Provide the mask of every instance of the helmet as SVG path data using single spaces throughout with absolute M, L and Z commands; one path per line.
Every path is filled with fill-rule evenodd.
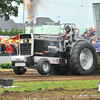
M 66 26 L 65 29 L 66 30 L 67 29 L 71 30 L 70 26 Z
M 66 26 L 65 29 L 68 34 L 71 30 L 70 26 Z

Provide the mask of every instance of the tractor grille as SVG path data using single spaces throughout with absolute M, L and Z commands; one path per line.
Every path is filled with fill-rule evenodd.
M 20 55 L 31 55 L 31 43 L 23 43 L 25 44 L 20 44 Z
M 29 39 L 31 39 L 31 34 L 20 34 L 20 42 L 22 40 L 24 42 L 20 43 L 20 55 L 31 55 L 31 42 L 30 44 Z

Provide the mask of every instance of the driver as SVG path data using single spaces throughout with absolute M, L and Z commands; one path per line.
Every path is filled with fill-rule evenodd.
M 62 33 L 64 34 L 62 35 L 64 39 L 69 39 L 71 37 L 66 36 L 70 33 L 71 29 L 70 26 L 67 26 L 65 27 L 66 33 Z
M 66 33 L 63 33 L 62 37 L 63 36 L 62 44 L 61 42 L 62 46 L 63 44 L 63 49 L 65 49 L 66 45 L 67 44 L 69 39 L 70 39 L 70 36 L 67 35 L 69 34 L 71 30 L 70 26 L 67 26 L 65 27 Z

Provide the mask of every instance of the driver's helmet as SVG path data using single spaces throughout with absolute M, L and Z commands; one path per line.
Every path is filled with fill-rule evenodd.
M 70 26 L 66 26 L 65 29 L 68 34 L 71 30 Z

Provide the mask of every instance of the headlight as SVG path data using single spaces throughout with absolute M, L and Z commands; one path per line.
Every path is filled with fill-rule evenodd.
M 21 38 L 20 43 L 32 43 L 32 39 L 22 39 Z
M 29 43 L 32 43 L 32 39 L 29 39 Z
M 23 38 L 22 40 L 21 38 L 20 43 L 24 43 Z

